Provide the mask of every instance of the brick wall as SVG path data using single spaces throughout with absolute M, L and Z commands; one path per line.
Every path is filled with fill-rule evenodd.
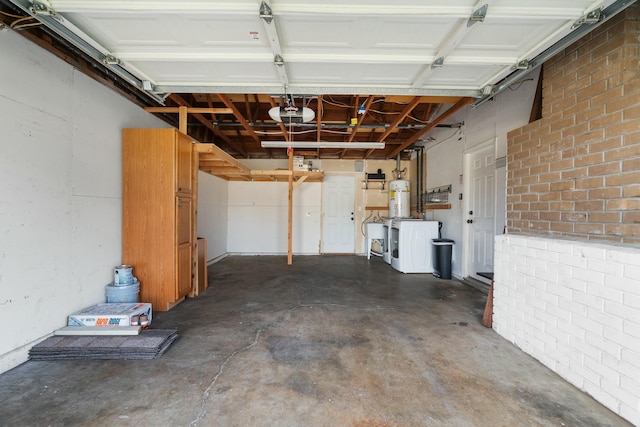
M 508 234 L 496 237 L 496 252 L 493 327 L 501 335 L 579 388 L 587 392 L 604 405 L 636 425 L 640 425 L 640 262 L 640 248 L 614 246 L 578 240 L 574 241 L 531 236 Z
M 509 232 L 556 236 L 639 245 L 640 239 L 640 6 L 634 4 L 545 64 L 543 70 L 543 118 L 508 134 L 507 159 L 507 226 Z
M 543 118 L 509 133 L 507 145 L 507 234 L 495 237 L 494 330 L 612 410 L 636 425 L 640 424 L 640 244 L 640 7 L 634 4 L 545 64 L 543 71 Z

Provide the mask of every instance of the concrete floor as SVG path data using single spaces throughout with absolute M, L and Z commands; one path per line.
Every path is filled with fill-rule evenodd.
M 626 422 L 522 352 L 480 323 L 487 295 L 459 282 L 434 279 L 430 274 L 400 274 L 377 258 L 370 261 L 358 256 L 297 256 L 289 267 L 284 256 L 229 257 L 209 267 L 211 287 L 204 294 L 154 318 L 152 328 L 177 328 L 182 337 L 159 359 L 148 361 L 96 361 L 28 362 L 0 376 L 0 426 L 69 425 L 98 426 L 568 426 L 627 426 Z

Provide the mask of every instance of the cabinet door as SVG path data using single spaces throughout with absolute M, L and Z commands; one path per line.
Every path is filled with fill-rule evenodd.
M 177 160 L 176 187 L 176 192 L 181 193 L 190 194 L 192 190 L 192 148 L 193 144 L 191 138 L 177 131 L 177 134 L 176 148 L 177 152 L 176 156 Z
M 192 237 L 191 228 L 191 223 L 192 219 L 191 212 L 191 208 L 192 200 L 188 198 L 176 197 L 177 221 L 177 269 L 176 298 L 180 298 L 190 293 L 192 289 L 192 258 L 193 254 L 191 241 Z
M 191 245 L 187 243 L 188 244 L 182 244 L 178 246 L 178 268 L 177 299 L 187 295 L 192 291 L 192 271 L 191 267 L 192 251 Z

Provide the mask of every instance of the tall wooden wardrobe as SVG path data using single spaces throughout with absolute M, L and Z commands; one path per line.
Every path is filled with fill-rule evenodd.
M 131 129 L 123 129 L 122 153 L 123 175 L 123 263 L 134 266 L 134 275 L 140 280 L 140 302 L 150 302 L 155 311 L 167 311 L 192 291 L 193 240 L 192 225 L 192 162 L 193 142 L 191 138 L 175 129 Z

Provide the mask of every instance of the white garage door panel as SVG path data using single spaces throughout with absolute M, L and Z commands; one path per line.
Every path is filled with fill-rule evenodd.
M 467 94 L 499 81 L 521 60 L 532 58 L 570 32 L 571 25 L 593 8 L 609 6 L 615 0 L 497 0 L 482 2 L 475 0 L 401 0 L 397 1 L 379 0 L 364 3 L 356 0 L 281 0 L 270 2 L 275 24 L 268 24 L 260 16 L 260 2 L 255 0 L 224 1 L 192 0 L 187 2 L 171 1 L 64 0 L 52 2 L 53 7 L 114 56 L 144 73 L 141 78 L 158 85 L 200 87 L 215 85 L 236 93 L 264 92 L 263 88 L 283 84 L 274 63 L 276 52 L 284 58 L 289 88 L 297 85 L 316 88 L 344 87 L 345 92 L 360 93 L 359 87 L 366 85 L 370 93 L 376 93 L 375 88 L 403 93 L 419 86 L 424 89 L 464 89 Z M 467 27 L 467 21 L 476 8 L 483 3 L 489 4 L 485 20 Z M 431 73 L 431 65 L 437 57 L 444 57 L 444 67 Z M 274 28 L 276 42 L 272 46 L 267 35 L 269 28 Z

